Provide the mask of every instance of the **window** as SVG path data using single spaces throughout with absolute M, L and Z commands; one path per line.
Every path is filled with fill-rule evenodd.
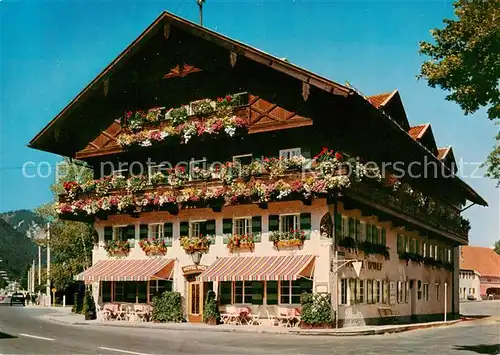
M 434 248 L 434 257 L 437 261 L 439 257 L 438 258 L 438 253 L 439 249 L 437 245 L 435 245 Z
M 401 281 L 398 281 L 397 284 L 397 295 L 398 303 L 403 303 L 404 301 L 403 284 Z
M 403 253 L 405 251 L 404 248 L 404 236 L 399 234 L 398 233 L 397 240 L 397 249 L 398 253 Z
M 126 282 L 115 282 L 114 284 L 115 288 L 114 293 L 114 301 L 117 302 L 124 302 L 125 300 L 124 287 Z
M 222 281 L 224 282 L 220 282 L 219 291 L 219 303 L 222 305 L 231 304 L 232 302 L 232 282 L 230 281 Z
M 131 247 L 134 247 L 135 237 L 135 225 L 130 225 L 126 226 L 118 226 L 114 227 L 113 231 L 114 235 L 114 240 L 121 241 L 128 241 Z
M 346 279 L 341 279 L 340 282 L 340 304 L 346 305 L 347 303 L 348 285 L 348 280 Z
M 365 303 L 365 280 L 359 280 L 358 278 L 357 300 L 359 304 L 361 304 Z
M 126 177 L 128 170 L 129 169 L 114 169 L 112 172 L 112 176 L 115 177 L 119 176 Z
M 140 281 L 142 282 L 137 282 L 137 302 L 140 303 L 146 303 L 147 301 L 147 282 L 145 281 Z
M 366 223 L 364 222 L 360 222 L 359 227 L 359 229 L 357 229 L 357 233 L 359 234 L 359 241 L 362 242 L 366 240 Z
M 202 235 L 201 230 L 201 223 L 203 222 L 191 222 L 189 226 L 189 236 L 192 237 L 199 237 Z
M 372 304 L 374 300 L 373 297 L 373 280 L 366 280 L 367 297 L 365 298 L 368 300 L 366 300 L 368 304 Z
M 348 218 L 344 216 L 342 216 L 341 223 L 341 233 L 342 237 L 346 237 L 349 236 L 349 229 L 348 222 Z
M 365 224 L 366 230 L 366 241 L 371 243 L 373 242 L 373 238 L 372 233 L 373 232 L 372 225 L 370 224 Z
M 189 164 L 189 180 L 193 180 L 201 178 L 200 173 L 201 168 L 202 170 L 206 169 L 206 158 L 204 158 L 200 160 L 191 160 Z
M 437 283 L 435 283 L 435 290 L 436 302 L 439 302 L 439 286 L 441 286 Z
M 264 288 L 264 283 L 261 281 L 236 281 L 234 289 L 234 303 L 255 304 L 263 304 Z
M 102 302 L 111 302 L 111 287 L 112 283 L 109 281 L 105 281 L 101 282 L 101 290 Z
M 277 305 L 278 303 L 278 281 L 267 281 L 266 284 L 266 304 L 269 305 Z
M 149 234 L 150 238 L 163 239 L 164 237 L 164 225 L 162 224 L 150 224 L 149 227 Z
M 421 300 L 422 298 L 422 283 L 419 279 L 417 282 L 417 296 L 418 300 Z
M 405 250 L 403 251 L 407 252 L 410 252 L 410 240 L 409 236 L 405 236 L 404 238 L 405 242 Z
M 356 279 L 349 279 L 349 304 L 353 305 L 356 304 L 357 299 L 356 284 Z
M 247 165 L 251 164 L 252 160 L 252 154 L 241 154 L 243 155 L 239 155 L 233 156 L 233 165 L 237 168 L 238 168 L 244 165 Z
M 294 148 L 292 149 L 288 149 L 280 150 L 279 153 L 279 157 L 281 158 L 288 159 L 294 156 L 300 156 L 301 154 L 301 148 Z
M 150 283 L 150 297 L 149 302 L 152 302 L 154 297 L 160 297 L 163 292 L 172 290 L 172 281 L 170 280 L 151 280 Z
M 386 304 L 387 302 L 388 304 L 389 296 L 389 284 L 387 280 L 383 280 L 382 283 L 382 303 Z
M 297 280 L 291 281 L 281 281 L 280 284 L 281 297 L 280 302 L 282 304 L 300 304 L 300 299 L 301 293 L 306 292 L 312 292 L 312 281 L 307 279 L 302 278 Z
M 380 303 L 381 301 L 380 293 L 381 289 L 381 281 L 375 279 L 373 287 L 374 301 L 376 303 Z
M 427 257 L 427 244 L 425 243 L 423 243 L 423 256 L 424 258 Z
M 251 219 L 249 218 L 239 218 L 234 220 L 234 234 L 237 235 L 243 236 L 244 235 L 251 235 Z
M 380 235 L 380 230 L 377 226 L 373 225 L 372 226 L 372 242 L 375 244 L 380 244 L 379 233 Z
M 409 282 L 404 282 L 403 284 L 405 292 L 405 303 L 408 303 L 409 301 L 410 296 L 409 291 Z
M 283 215 L 281 216 L 280 217 L 280 229 L 281 233 L 288 232 L 291 230 L 298 230 L 299 228 L 299 215 Z
M 424 285 L 423 283 L 423 295 L 424 301 L 429 301 L 429 284 L 425 283 Z

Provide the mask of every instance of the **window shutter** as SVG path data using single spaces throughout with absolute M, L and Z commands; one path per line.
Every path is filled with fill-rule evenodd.
M 180 237 L 189 236 L 189 222 L 180 222 Z
M 348 222 L 348 236 L 352 238 L 355 238 L 355 220 L 351 217 L 349 217 Z
M 416 241 L 416 254 L 420 255 L 421 253 L 420 248 L 420 244 L 418 238 Z
M 231 219 L 223 219 L 223 234 L 232 234 L 233 232 L 233 220 Z
M 268 229 L 269 229 L 270 232 L 277 231 L 279 231 L 279 215 L 269 215 L 268 219 L 269 225 Z
M 372 225 L 367 223 L 365 226 L 366 226 L 366 241 L 370 242 L 371 243 L 373 239 L 372 238 Z
M 300 228 L 303 232 L 304 231 L 306 238 L 308 241 L 310 239 L 311 229 L 311 213 L 301 213 L 300 216 Z
M 211 244 L 215 244 L 216 232 L 216 221 L 214 220 L 209 220 L 204 223 L 205 225 L 205 231 L 204 235 L 210 236 L 211 242 Z
M 358 241 L 362 240 L 361 239 L 361 221 L 357 219 L 355 221 L 355 239 Z
M 335 227 L 337 239 L 338 238 L 344 237 L 342 235 L 342 218 L 341 214 L 337 213 L 335 216 Z
M 128 225 L 126 228 L 126 237 L 130 244 L 130 247 L 133 248 L 135 244 L 135 225 Z
M 148 237 L 148 225 L 146 224 L 141 224 L 140 227 L 140 239 L 147 239 Z
M 164 224 L 164 236 L 167 247 L 171 247 L 172 246 L 173 234 L 173 223 L 169 222 L 165 223 Z
M 113 238 L 113 228 L 111 226 L 108 226 L 104 227 L 104 241 L 107 242 L 112 240 Z
M 387 229 L 383 228 L 381 230 L 381 245 L 386 246 L 386 230 Z
M 251 226 L 251 231 L 253 235 L 254 239 L 254 242 L 259 242 L 261 241 L 262 221 L 262 217 L 260 216 L 253 216 L 251 220 L 252 225 Z
M 378 244 L 379 242 L 379 230 L 377 226 L 376 225 L 372 225 L 372 239 L 373 243 Z

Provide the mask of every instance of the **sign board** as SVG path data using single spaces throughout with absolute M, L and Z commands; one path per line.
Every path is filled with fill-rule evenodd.
M 206 270 L 209 267 L 206 265 L 190 265 L 182 267 L 182 271 L 184 275 L 196 273 L 200 273 Z
M 389 284 L 390 288 L 389 289 L 389 303 L 392 305 L 397 304 L 396 285 L 394 281 L 391 281 Z

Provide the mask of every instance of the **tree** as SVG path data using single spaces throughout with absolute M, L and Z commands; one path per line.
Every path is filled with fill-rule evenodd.
M 494 247 L 494 251 L 498 254 L 500 255 L 500 240 L 499 240 L 495 242 Z
M 52 286 L 59 290 L 63 290 L 74 284 L 73 277 L 91 265 L 92 257 L 92 250 L 93 246 L 96 241 L 96 233 L 91 224 L 81 222 L 61 220 L 57 218 L 57 214 L 53 203 L 44 205 L 36 209 L 36 213 L 41 216 L 44 220 L 52 219 L 50 227 L 51 269 L 50 276 Z M 65 159 L 62 165 L 59 166 L 60 170 L 65 172 L 64 176 L 55 184 L 50 187 L 54 194 L 54 198 L 57 199 L 59 194 L 63 191 L 62 184 L 66 181 L 77 180 L 83 182 L 92 178 L 92 171 Z M 46 244 L 46 239 L 41 239 L 36 242 L 42 245 Z
M 438 87 L 450 92 L 445 99 L 458 103 L 466 114 L 475 113 L 479 108 L 486 107 L 489 120 L 496 120 L 500 118 L 500 0 L 457 0 L 454 4 L 456 19 L 444 19 L 445 28 L 441 29 L 435 29 L 431 31 L 435 43 L 420 42 L 420 53 L 431 57 L 422 64 L 420 78 L 426 79 L 431 87 Z M 487 175 L 500 183 L 500 133 L 497 133 L 494 149 L 486 159 Z

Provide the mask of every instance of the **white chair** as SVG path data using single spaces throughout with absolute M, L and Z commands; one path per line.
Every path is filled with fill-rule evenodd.
M 109 310 L 105 309 L 103 309 L 100 305 L 96 303 L 96 312 L 97 320 L 100 321 L 109 321 L 111 316 Z
M 276 316 L 275 313 L 275 309 L 272 307 L 265 307 L 265 311 L 267 315 L 268 320 L 271 326 L 277 326 L 280 324 L 279 320 Z M 271 310 L 272 314 L 270 312 Z

